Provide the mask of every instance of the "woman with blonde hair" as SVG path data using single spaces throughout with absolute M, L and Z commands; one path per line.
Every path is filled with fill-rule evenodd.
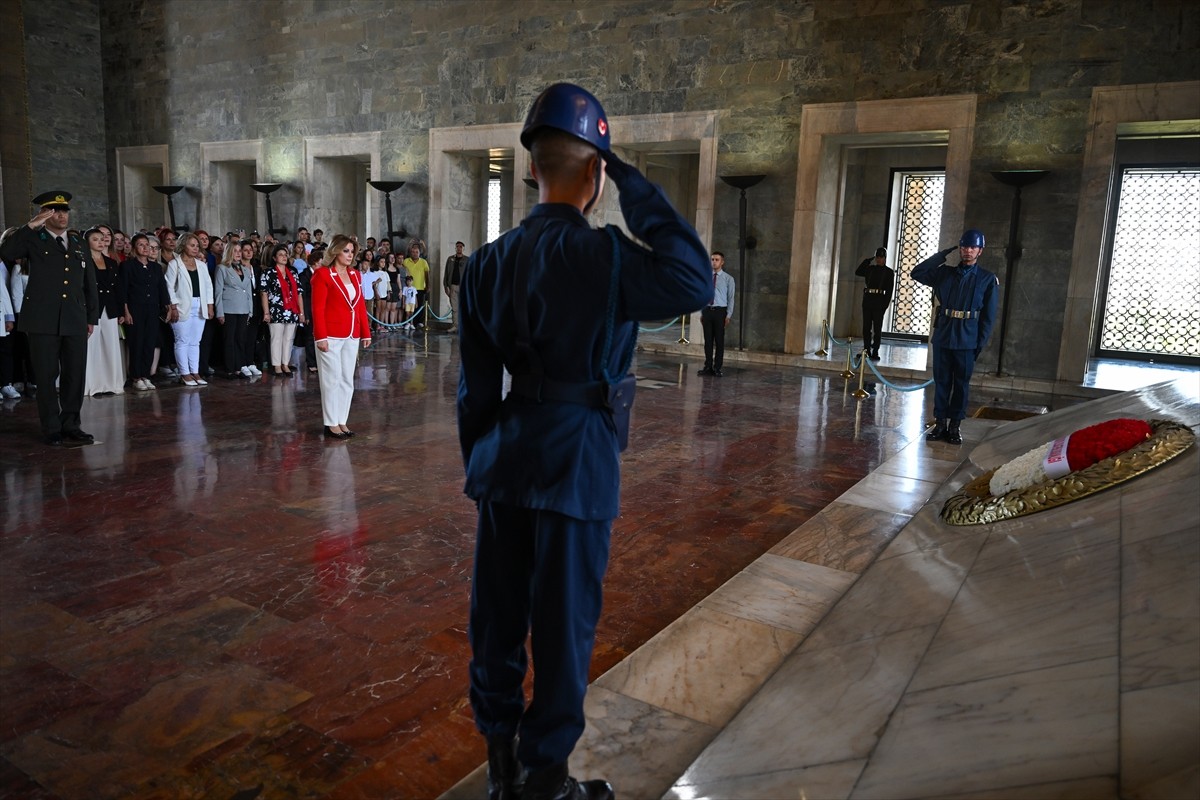
M 183 384 L 187 386 L 204 386 L 208 383 L 199 373 L 199 350 L 205 322 L 214 316 L 213 286 L 207 270 L 207 262 L 201 251 L 199 240 L 193 233 L 188 232 L 179 237 L 175 245 L 176 254 L 168 264 L 166 280 L 175 317 L 171 325 L 174 335 L 174 353 Z
M 360 272 L 354 268 L 357 244 L 347 236 L 339 234 L 334 237 L 319 266 L 313 273 L 311 281 L 312 291 L 313 335 L 315 339 L 325 435 L 332 439 L 347 439 L 355 434 L 346 426 L 354 389 L 354 373 L 360 342 L 365 349 L 371 346 L 371 336 Z
M 243 249 L 235 243 L 224 249 L 222 263 L 217 266 L 214 290 L 216 319 L 223 329 L 223 337 L 226 369 L 230 377 L 254 377 L 262 374 L 254 363 L 253 344 L 250 338 L 250 320 L 254 310 L 255 278 L 253 267 L 243 257 Z

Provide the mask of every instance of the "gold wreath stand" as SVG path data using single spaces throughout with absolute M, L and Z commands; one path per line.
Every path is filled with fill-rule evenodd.
M 1075 501 L 1127 481 L 1163 464 L 1186 451 L 1195 441 L 1195 436 L 1189 428 L 1169 420 L 1151 420 L 1153 435 L 1143 442 L 1119 454 L 1061 478 L 1011 492 L 999 497 L 991 496 L 988 483 L 996 470 L 990 470 L 970 482 L 956 495 L 947 500 L 941 511 L 941 518 L 949 524 L 959 526 L 991 523 L 1027 515 Z

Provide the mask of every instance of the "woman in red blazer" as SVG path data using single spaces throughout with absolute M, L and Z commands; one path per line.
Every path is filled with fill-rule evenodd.
M 313 334 L 315 342 L 324 421 L 324 434 L 331 439 L 347 439 L 355 434 L 346 427 L 354 387 L 354 372 L 360 340 L 364 348 L 370 347 L 371 336 L 359 273 L 353 268 L 358 244 L 346 236 L 338 233 L 333 239 L 320 265 L 313 273 L 311 280 Z

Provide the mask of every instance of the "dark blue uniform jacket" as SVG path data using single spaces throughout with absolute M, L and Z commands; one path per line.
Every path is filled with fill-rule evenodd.
M 581 520 L 615 519 L 619 503 L 619 449 L 607 411 L 571 402 L 536 402 L 513 394 L 502 402 L 503 368 L 521 364 L 513 304 L 513 281 L 516 258 L 530 222 L 544 220 L 540 242 L 532 252 L 527 285 L 531 336 L 547 377 L 562 381 L 592 383 L 603 379 L 601 363 L 614 258 L 609 232 L 590 228 L 583 214 L 568 204 L 538 204 L 522 224 L 470 256 L 460 286 L 460 338 L 462 361 L 457 404 L 460 440 L 466 471 L 465 492 L 473 499 L 553 511 Z M 618 232 L 620 271 L 608 372 L 615 379 L 639 321 L 663 319 L 697 310 L 708 301 L 712 290 L 709 258 L 694 229 L 675 211 L 660 190 L 638 175 L 626 179 L 619 201 L 629 230 L 652 249 L 645 249 Z
M 940 305 L 938 309 L 931 341 L 934 346 L 950 349 L 972 350 L 977 355 L 987 345 L 996 317 L 998 280 L 994 274 L 976 265 L 951 267 L 945 264 L 946 256 L 958 249 L 951 248 L 928 257 L 914 267 L 911 274 L 913 280 L 931 287 Z M 947 316 L 945 310 L 972 312 L 973 317 L 960 319 Z

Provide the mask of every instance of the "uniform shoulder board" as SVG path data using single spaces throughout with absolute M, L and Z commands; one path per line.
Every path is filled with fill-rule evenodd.
M 995 285 L 998 287 L 1000 284 L 997 276 L 993 275 L 993 277 L 995 281 Z

